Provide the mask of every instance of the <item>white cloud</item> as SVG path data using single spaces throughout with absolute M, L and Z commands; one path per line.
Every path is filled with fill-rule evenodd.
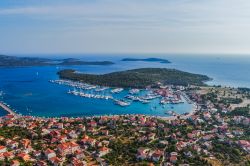
M 0 41 L 0 49 L 13 50 L 9 48 L 15 47 L 18 51 L 55 52 L 61 51 L 64 52 L 132 52 L 233 52 L 243 52 L 250 51 L 248 44 L 250 41 L 250 0 L 244 0 L 156 0 L 152 1 L 148 0 L 128 0 L 124 1 L 118 0 L 104 0 L 91 3 L 79 4 L 58 4 L 39 6 L 26 6 L 11 8 L 0 8 L 0 18 L 9 18 L 0 28 L 0 35 L 10 40 L 9 44 Z M 13 17 L 21 21 L 16 23 Z M 16 32 L 16 26 L 20 28 Z M 37 22 L 44 25 L 36 24 Z M 24 40 L 27 42 L 20 42 Z

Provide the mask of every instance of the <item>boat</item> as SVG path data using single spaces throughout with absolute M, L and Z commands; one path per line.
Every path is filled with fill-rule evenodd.
M 96 88 L 95 90 L 96 92 L 100 92 L 105 90 L 109 88 L 106 87 L 99 87 L 101 88 Z
M 68 94 L 74 94 L 72 95 L 88 98 L 103 99 L 107 100 L 112 99 L 114 98 L 112 96 L 108 96 L 96 94 L 90 94 L 79 91 L 81 92 L 79 92 L 75 90 L 71 91 L 70 89 L 68 92 Z
M 151 102 L 147 100 L 142 100 L 140 101 L 144 104 L 147 104 Z
M 112 90 L 111 89 L 111 93 L 119 93 L 125 89 L 122 88 L 116 88 Z
M 173 115 L 174 111 L 169 110 L 164 112 L 166 113 L 164 114 Z
M 168 99 L 167 98 L 163 98 L 160 102 L 160 104 L 169 104 L 170 103 Z
M 128 91 L 130 92 L 128 93 L 133 94 L 137 94 L 141 91 L 138 89 L 132 89 Z
M 115 104 L 116 104 L 123 107 L 131 105 L 129 104 L 131 103 L 121 100 L 114 100 Z

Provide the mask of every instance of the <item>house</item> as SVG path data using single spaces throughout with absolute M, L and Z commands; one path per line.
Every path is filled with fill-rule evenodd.
M 171 156 L 169 160 L 170 160 L 171 163 L 176 163 L 177 161 L 177 156 Z
M 19 166 L 20 164 L 18 160 L 12 160 L 10 164 L 10 166 Z
M 109 130 L 102 130 L 101 132 L 102 134 L 107 136 L 108 134 L 109 136 Z
M 171 163 L 176 163 L 177 161 L 177 154 L 178 156 L 177 152 L 171 152 L 170 154 L 170 158 L 169 159 Z
M 153 152 L 151 156 L 152 160 L 156 162 L 158 162 L 163 155 L 163 152 L 159 150 L 157 150 Z
M 246 126 L 250 124 L 250 118 L 245 118 L 242 122 L 242 124 Z
M 13 153 L 11 152 L 5 152 L 4 151 L 3 156 L 9 160 L 9 159 L 13 159 L 15 157 Z
M 0 146 L 0 153 L 3 153 L 7 151 L 7 148 L 4 146 Z
M 70 138 L 74 139 L 78 137 L 78 136 L 74 130 L 71 130 L 68 135 Z
M 87 124 L 92 127 L 97 127 L 97 122 L 93 121 L 92 121 Z
M 7 147 L 12 148 L 10 149 L 14 149 L 18 148 L 19 143 L 15 141 L 10 140 L 10 141 L 7 142 L 6 140 Z
M 81 141 L 82 144 L 86 144 L 92 146 L 94 146 L 96 142 L 96 140 L 88 137 L 89 136 L 85 136 Z
M 74 142 L 69 142 L 65 143 L 59 144 L 57 148 L 59 152 L 63 155 L 72 154 L 77 150 L 80 148 L 78 144 Z
M 106 147 L 102 147 L 98 149 L 98 156 L 100 157 L 105 155 L 109 153 L 110 151 L 110 149 Z
M 63 128 L 63 123 L 57 123 L 55 126 L 59 129 L 63 129 L 64 127 Z
M 51 158 L 56 157 L 56 153 L 52 150 L 48 148 L 44 153 L 47 159 L 49 160 Z
M 38 159 L 41 157 L 41 151 L 34 151 L 33 154 L 34 157 Z
M 150 133 L 148 136 L 149 141 L 150 140 L 154 140 L 155 139 L 155 135 L 157 134 L 154 133 Z
M 5 160 L 5 158 L 3 154 L 4 153 L 0 153 L 0 161 L 3 160 Z
M 29 145 L 31 145 L 31 141 L 27 139 L 23 139 L 22 141 L 21 139 L 21 143 L 22 145 L 25 149 L 28 148 Z
M 54 158 L 50 158 L 49 161 L 55 166 L 61 166 L 63 164 L 62 160 L 57 157 L 52 157 Z
M 63 143 L 67 141 L 68 140 L 66 135 L 63 135 L 59 137 L 58 140 L 60 143 Z
M 108 121 L 108 117 L 106 116 L 102 116 L 99 120 L 99 124 L 103 124 L 107 122 Z
M 73 158 L 72 161 L 73 166 L 87 166 L 87 163 L 84 161 L 82 161 L 76 158 Z
M 19 153 L 17 156 L 21 158 L 21 159 L 25 161 L 29 161 L 30 160 L 30 156 L 28 154 L 24 153 Z
M 79 149 L 75 151 L 75 157 L 78 159 L 83 159 L 85 157 L 84 153 L 80 150 Z
M 142 147 L 140 147 L 137 151 L 137 153 L 136 158 L 140 160 L 144 160 L 147 159 L 150 149 Z

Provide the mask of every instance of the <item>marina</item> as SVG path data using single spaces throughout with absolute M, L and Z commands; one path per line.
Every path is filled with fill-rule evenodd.
M 74 90 L 70 90 L 66 93 L 76 96 L 79 96 L 85 98 L 98 99 L 109 100 L 113 100 L 114 104 L 117 105 L 124 107 L 130 106 L 132 102 L 138 102 L 143 104 L 147 104 L 151 103 L 152 100 L 159 99 L 159 104 L 161 104 L 164 109 L 166 104 L 183 104 L 184 102 L 181 97 L 181 95 L 179 92 L 175 92 L 170 86 L 163 86 L 158 89 L 128 89 L 127 91 L 127 95 L 117 98 L 113 95 L 119 94 L 126 90 L 123 88 L 113 88 L 87 84 L 88 83 L 77 82 L 66 80 L 51 80 L 48 82 L 54 83 L 60 85 L 68 86 L 72 88 L 74 88 Z M 129 101 L 125 101 L 126 98 Z M 156 106 L 153 108 L 157 108 Z

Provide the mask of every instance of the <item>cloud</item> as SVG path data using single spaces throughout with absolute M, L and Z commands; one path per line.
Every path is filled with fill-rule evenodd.
M 0 8 L 0 35 L 5 37 L 9 42 L 0 42 L 0 48 L 12 50 L 14 46 L 18 50 L 26 50 L 39 51 L 44 50 L 51 51 L 55 50 L 60 51 L 69 51 L 107 52 L 141 52 L 149 51 L 153 52 L 196 51 L 227 51 L 229 46 L 231 50 L 246 50 L 246 46 L 250 41 L 250 22 L 250 2 L 247 0 L 156 0 L 128 0 L 124 1 L 120 0 L 99 0 L 89 1 L 63 1 L 63 3 L 50 3 L 47 1 L 42 6 L 37 4 L 33 5 L 28 4 L 20 6 Z M 21 42 L 25 39 L 28 44 Z

